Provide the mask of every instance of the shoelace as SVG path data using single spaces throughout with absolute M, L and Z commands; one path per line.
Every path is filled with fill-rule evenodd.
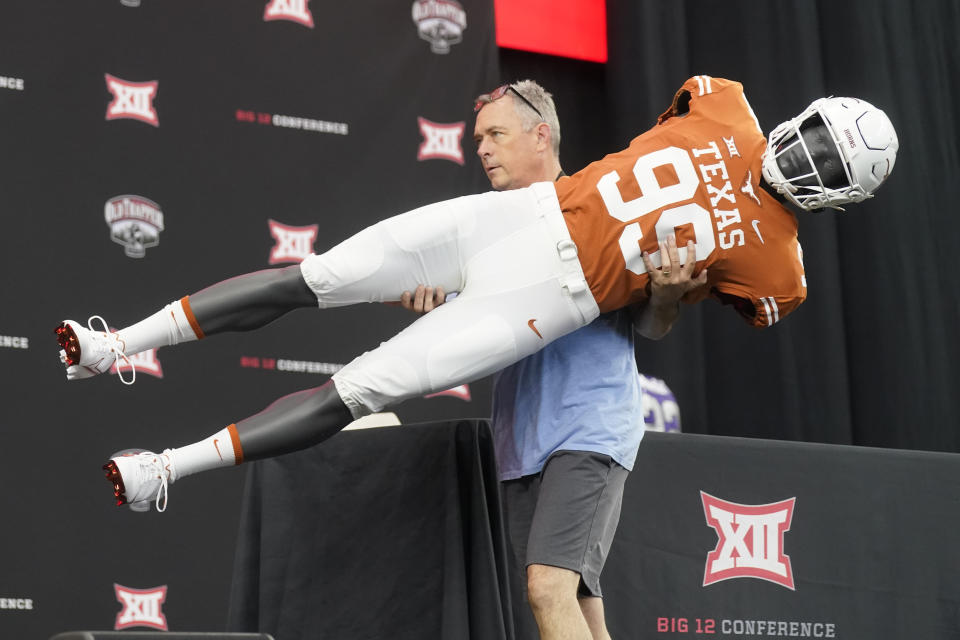
M 155 505 L 158 512 L 164 512 L 167 506 L 168 498 L 168 481 L 165 474 L 161 473 L 160 480 L 161 478 L 161 486 L 156 498 Z M 163 495 L 163 508 L 160 507 L 160 499 L 162 493 Z
M 155 459 L 159 464 L 159 477 L 161 481 L 161 485 L 156 497 L 155 506 L 158 512 L 164 512 L 167 507 L 169 493 L 168 472 L 163 463 L 163 454 L 155 454 Z M 160 503 L 161 495 L 163 495 L 163 508 L 160 507 Z
M 134 384 L 136 375 L 136 370 L 133 364 L 123 351 L 114 346 L 110 350 L 114 353 L 117 370 L 117 374 L 121 382 L 126 385 L 130 385 Z M 99 331 L 93 327 L 93 320 L 99 320 L 103 325 L 103 332 L 110 336 L 111 332 L 104 318 L 98 315 L 93 315 L 88 320 L 88 327 L 90 331 L 95 332 Z M 124 379 L 120 365 L 121 357 L 131 369 L 131 378 L 129 382 Z

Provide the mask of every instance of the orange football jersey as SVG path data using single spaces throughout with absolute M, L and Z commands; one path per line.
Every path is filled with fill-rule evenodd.
M 730 304 L 753 326 L 772 326 L 798 306 L 806 298 L 806 285 L 795 215 L 760 187 L 761 159 L 767 142 L 738 82 L 697 75 L 686 81 L 655 127 L 631 141 L 628 149 L 612 154 L 555 183 L 558 199 L 587 280 L 602 313 L 646 299 L 649 278 L 640 253 L 646 249 L 657 267 L 661 264 L 658 239 L 676 233 L 681 262 L 685 263 L 687 240 L 696 241 L 697 273 L 708 268 L 709 295 Z

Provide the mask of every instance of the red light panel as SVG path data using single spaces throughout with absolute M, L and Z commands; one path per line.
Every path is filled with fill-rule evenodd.
M 497 44 L 503 47 L 598 62 L 607 62 L 606 17 L 605 0 L 495 0 Z

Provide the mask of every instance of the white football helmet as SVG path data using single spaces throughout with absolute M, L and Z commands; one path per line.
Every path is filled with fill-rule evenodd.
M 775 128 L 770 134 L 766 150 L 762 159 L 762 173 L 766 181 L 788 200 L 804 210 L 812 210 L 827 207 L 843 210 L 838 206 L 850 202 L 859 202 L 873 195 L 893 169 L 898 148 L 898 138 L 891 122 L 884 112 L 865 101 L 847 97 L 832 97 L 817 99 L 799 115 Z M 825 186 L 816 161 L 821 159 L 812 157 L 802 134 L 805 125 L 817 123 L 821 119 L 832 136 L 846 175 L 846 185 L 829 184 Z M 777 159 L 799 145 L 806 157 L 806 172 L 786 177 Z

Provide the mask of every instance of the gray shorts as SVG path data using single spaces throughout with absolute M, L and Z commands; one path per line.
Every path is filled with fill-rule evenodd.
M 556 451 L 548 460 L 540 474 L 502 482 L 504 512 L 516 567 L 524 569 L 531 564 L 541 564 L 569 569 L 582 575 L 578 595 L 602 597 L 599 579 L 619 521 L 624 485 L 628 471 L 607 455 L 585 451 Z

